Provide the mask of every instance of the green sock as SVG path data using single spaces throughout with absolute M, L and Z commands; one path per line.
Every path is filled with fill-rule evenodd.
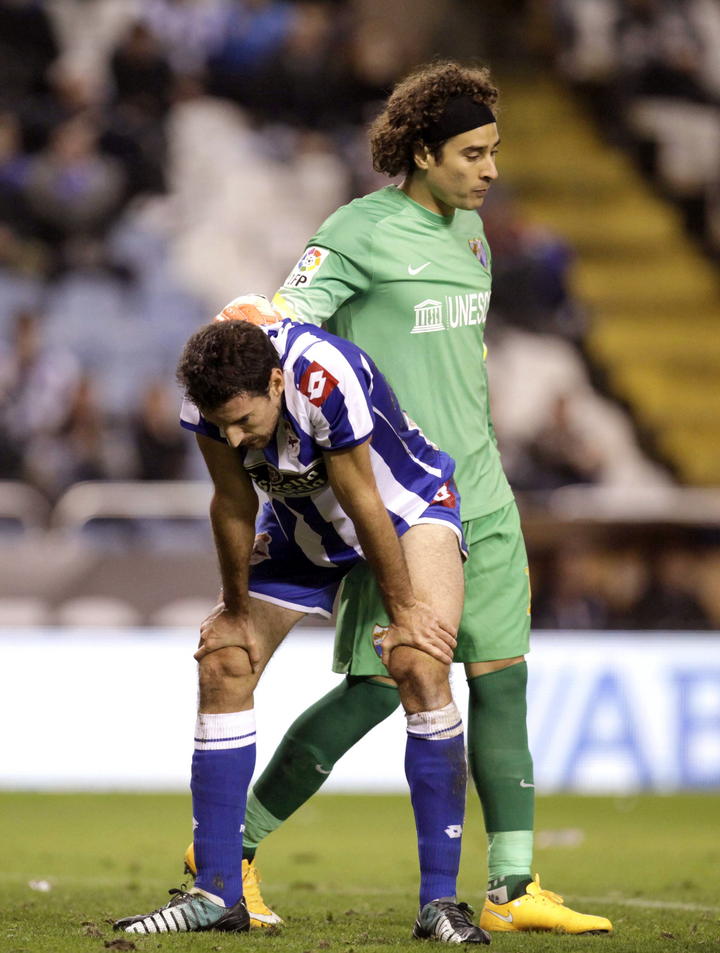
M 500 670 L 468 679 L 470 694 L 468 722 L 468 753 L 470 769 L 481 801 L 488 838 L 488 869 L 489 887 L 500 878 L 508 889 L 508 897 L 529 879 L 532 859 L 534 816 L 534 787 L 532 758 L 529 751 L 526 722 L 527 712 L 526 696 L 527 666 L 523 661 Z
M 530 858 L 532 849 L 532 832 L 518 831 L 516 832 L 505 832 L 495 835 L 489 835 L 489 855 L 494 852 L 494 870 L 502 869 L 509 870 L 514 866 L 512 859 L 507 860 L 508 855 L 515 853 L 520 857 L 527 848 L 527 834 L 530 833 Z M 507 873 L 493 876 L 489 873 L 487 891 L 488 897 L 496 903 L 505 903 L 525 893 L 527 885 L 532 879 L 528 870 L 524 870 L 520 873 Z M 516 840 L 512 835 L 518 835 Z
M 367 678 L 347 676 L 344 681 L 300 715 L 287 731 L 267 766 L 254 785 L 248 799 L 245 823 L 243 857 L 251 861 L 259 842 L 275 829 L 314 794 L 322 786 L 337 761 L 369 731 L 392 713 L 400 704 L 398 690 L 393 686 Z

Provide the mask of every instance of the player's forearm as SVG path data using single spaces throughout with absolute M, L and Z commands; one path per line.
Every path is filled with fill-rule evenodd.
M 213 497 L 210 508 L 210 516 L 223 587 L 223 601 L 228 609 L 237 615 L 249 611 L 248 583 L 250 560 L 254 542 L 254 518 L 255 514 L 240 508 L 237 503 L 216 492 Z
M 362 547 L 365 558 L 372 569 L 377 580 L 384 604 L 392 622 L 399 610 L 412 606 L 416 602 L 403 552 L 394 526 L 378 493 L 368 492 L 345 503 L 344 508 L 353 521 L 358 539 Z

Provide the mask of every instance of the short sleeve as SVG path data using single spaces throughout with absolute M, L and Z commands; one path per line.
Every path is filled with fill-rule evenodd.
M 203 435 L 222 443 L 228 443 L 221 434 L 219 428 L 206 420 L 200 413 L 196 406 L 186 397 L 182 403 L 180 415 L 180 423 L 182 427 L 189 430 Z
M 331 318 L 342 305 L 369 288 L 372 277 L 371 237 L 358 228 L 359 221 L 348 205 L 331 215 L 311 240 L 298 261 L 274 296 L 272 305 L 285 317 L 320 325 Z
M 328 341 L 321 341 L 309 348 L 294 365 L 296 396 L 301 405 L 301 411 L 309 424 L 313 440 L 324 450 L 337 450 L 350 448 L 367 440 L 374 431 L 374 411 L 370 395 L 372 378 L 370 368 L 359 351 L 347 355 Z

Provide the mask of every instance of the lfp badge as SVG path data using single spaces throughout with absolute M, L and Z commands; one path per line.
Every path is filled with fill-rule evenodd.
M 470 248 L 474 256 L 479 260 L 483 267 L 488 268 L 488 259 L 485 247 L 481 239 L 475 238 L 468 240 Z
M 329 253 L 328 249 L 313 246 L 309 246 L 305 251 L 295 267 L 284 281 L 283 286 L 290 287 L 306 287 L 312 280 Z

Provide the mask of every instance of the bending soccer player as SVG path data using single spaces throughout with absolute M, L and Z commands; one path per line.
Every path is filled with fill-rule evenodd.
M 189 399 L 183 409 L 182 424 L 195 432 L 214 485 L 211 518 L 223 584 L 223 600 L 202 624 L 198 653 L 200 694 L 191 782 L 197 880 L 190 891 L 176 891 L 168 904 L 152 913 L 118 920 L 115 928 L 135 933 L 219 930 L 238 933 L 250 928 L 242 881 L 242 836 L 247 792 L 255 762 L 253 691 L 267 662 L 292 626 L 309 611 L 329 616 L 338 587 L 345 574 L 365 557 L 377 581 L 390 622 L 383 646 L 384 663 L 395 680 L 407 715 L 406 767 L 418 834 L 421 875 L 420 910 L 413 935 L 453 942 L 489 943 L 489 935 L 472 923 L 467 906 L 455 901 L 465 797 L 466 767 L 462 721 L 449 689 L 448 675 L 463 598 L 462 533 L 451 458 L 431 444 L 405 416 L 385 380 L 361 348 L 308 325 L 287 320 L 263 329 L 242 319 L 206 325 L 188 341 L 177 372 Z M 253 483 L 270 495 L 256 524 L 258 502 Z
M 455 457 L 469 557 L 465 565 L 466 594 L 455 659 L 465 664 L 469 688 L 468 751 L 471 771 L 482 805 L 488 839 L 489 880 L 480 925 L 491 931 L 549 930 L 572 933 L 611 932 L 610 920 L 573 911 L 531 877 L 535 792 L 526 725 L 526 691 L 530 620 L 528 566 L 516 505 L 502 468 L 489 413 L 483 334 L 491 292 L 491 256 L 478 211 L 498 174 L 495 162 L 499 139 L 495 115 L 497 92 L 486 69 L 467 68 L 451 62 L 424 66 L 399 84 L 369 131 L 375 169 L 390 176 L 404 175 L 402 185 L 386 187 L 340 208 L 320 227 L 273 301 L 280 311 L 320 325 L 360 345 L 380 362 L 403 406 L 429 437 Z M 398 692 L 388 685 L 388 672 L 373 650 L 373 634 L 390 622 L 370 574 L 359 566 L 344 582 L 337 625 L 335 671 L 347 673 L 347 680 L 297 719 L 254 788 L 248 807 L 245 844 L 246 875 L 259 915 L 271 914 L 259 894 L 253 858 L 257 844 L 319 788 L 338 759 L 398 705 Z

